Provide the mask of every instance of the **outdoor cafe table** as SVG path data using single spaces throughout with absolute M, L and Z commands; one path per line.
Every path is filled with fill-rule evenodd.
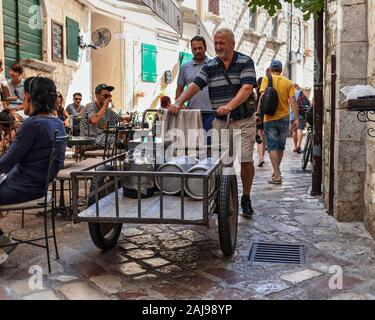
M 90 145 L 94 145 L 96 140 L 94 137 L 80 136 L 73 136 L 68 138 L 66 142 L 68 147 L 73 148 L 71 147 Z M 56 213 L 60 212 L 65 214 L 66 213 L 66 209 L 64 197 L 64 181 L 62 178 L 60 181 L 60 207 L 55 209 Z M 75 153 L 75 157 L 76 163 L 78 159 L 78 155 L 76 151 Z
M 81 146 L 94 145 L 96 140 L 94 137 L 80 136 L 72 136 L 67 139 L 67 146 L 71 148 L 77 146 Z M 78 153 L 76 152 L 75 151 L 76 157 L 76 162 L 78 158 Z
M 67 139 L 67 146 L 70 147 L 76 146 L 91 145 L 95 144 L 95 137 L 77 136 L 72 136 Z

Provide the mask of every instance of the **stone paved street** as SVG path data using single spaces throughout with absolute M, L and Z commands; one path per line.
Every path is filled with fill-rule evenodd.
M 267 156 L 265 168 L 257 168 L 252 197 L 256 214 L 252 220 L 239 218 L 238 248 L 233 258 L 222 258 L 218 244 L 217 222 L 213 218 L 209 229 L 202 227 L 159 225 L 125 225 L 117 249 L 103 253 L 94 246 L 90 238 L 86 223 L 73 225 L 58 218 L 58 235 L 61 260 L 52 262 L 53 273 L 47 276 L 46 260 L 43 249 L 21 246 L 17 248 L 6 263 L 0 267 L 0 299 L 375 299 L 375 243 L 365 230 L 362 223 L 338 223 L 325 212 L 320 197 L 311 197 L 308 192 L 312 174 L 300 172 L 300 156 L 287 151 L 283 165 L 284 182 L 281 186 L 266 184 L 270 174 L 270 164 Z M 251 264 L 248 259 L 251 242 L 261 242 L 304 244 L 306 251 L 306 263 L 302 265 L 272 264 Z M 30 275 L 29 268 L 34 265 L 41 266 L 45 274 L 43 278 L 43 288 L 29 287 Z M 6 231 L 18 228 L 21 219 L 13 215 L 1 219 L 1 227 Z M 30 234 L 40 229 L 40 218 L 31 215 L 26 222 Z M 340 286 L 340 281 L 331 278 L 341 269 L 343 273 L 342 289 L 329 288 L 329 283 Z

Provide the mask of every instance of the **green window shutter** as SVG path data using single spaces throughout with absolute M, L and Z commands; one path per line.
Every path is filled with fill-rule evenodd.
M 43 26 L 41 8 L 39 4 L 39 0 L 18 0 L 18 21 L 19 43 L 20 43 L 19 50 L 19 57 L 22 59 L 30 58 L 38 60 L 42 60 L 42 30 Z
M 78 61 L 79 59 L 79 31 L 80 33 L 79 27 L 79 23 L 67 17 L 66 18 L 66 40 L 67 54 L 67 58 L 71 60 Z
M 3 0 L 3 25 L 5 45 L 5 59 L 6 75 L 8 75 L 10 65 L 22 58 L 30 58 L 40 60 L 42 60 L 42 19 L 39 0 Z
M 8 77 L 10 65 L 18 60 L 18 44 L 17 46 L 18 41 L 17 28 L 17 3 L 13 0 L 3 0 L 3 25 L 4 43 L 5 73 L 6 77 Z
M 156 82 L 157 78 L 157 47 L 153 45 L 147 44 L 142 44 L 142 81 L 149 82 Z
M 179 54 L 180 66 L 187 62 L 191 61 L 193 59 L 193 55 L 189 53 L 185 52 L 180 52 Z

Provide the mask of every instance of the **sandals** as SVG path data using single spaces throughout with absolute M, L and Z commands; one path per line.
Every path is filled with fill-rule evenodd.
M 271 179 L 267 181 L 268 183 L 273 184 L 279 184 L 277 185 L 282 184 L 282 179 L 278 180 L 274 179 L 274 177 L 271 178 Z
M 262 166 L 266 163 L 265 162 L 264 160 L 260 160 L 258 163 L 258 167 L 264 167 Z

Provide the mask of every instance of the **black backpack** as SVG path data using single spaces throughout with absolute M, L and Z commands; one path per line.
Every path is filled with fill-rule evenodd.
M 277 91 L 273 87 L 272 80 L 272 76 L 268 75 L 268 85 L 263 95 L 261 103 L 261 113 L 265 115 L 273 115 L 276 113 L 278 104 L 278 95 Z

